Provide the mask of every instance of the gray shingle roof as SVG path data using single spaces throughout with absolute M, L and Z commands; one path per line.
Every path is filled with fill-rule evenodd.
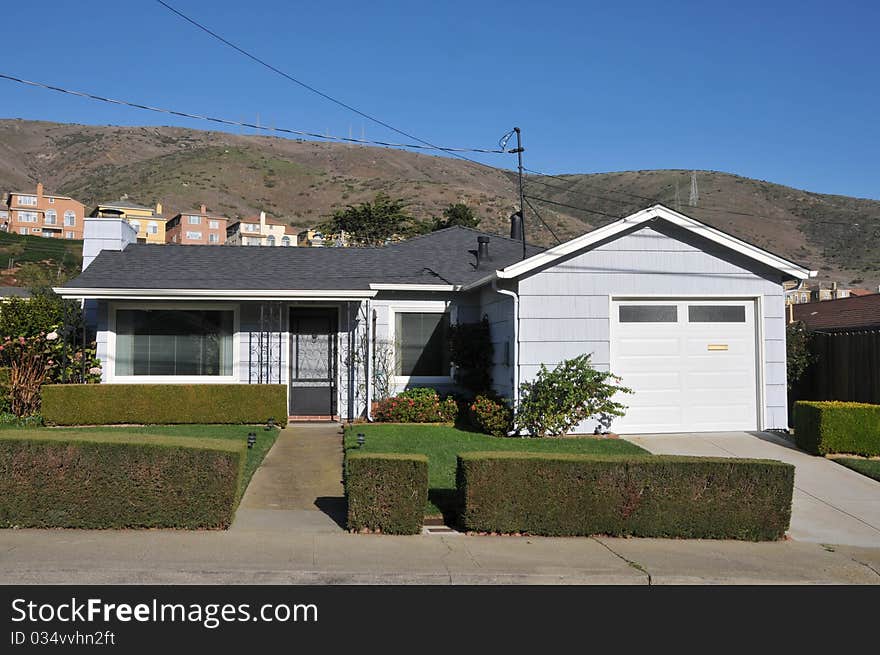
M 132 244 L 123 251 L 102 251 L 82 274 L 63 286 L 73 288 L 236 290 L 365 290 L 372 283 L 429 284 L 467 284 L 486 276 L 487 272 L 514 263 L 522 258 L 522 242 L 468 228 L 453 227 L 380 248 L 334 248 L 158 245 Z M 490 264 L 481 270 L 476 269 L 477 236 L 489 236 Z M 527 245 L 527 255 L 531 256 L 544 249 Z

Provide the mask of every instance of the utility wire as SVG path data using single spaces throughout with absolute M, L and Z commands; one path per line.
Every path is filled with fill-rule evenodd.
M 525 198 L 548 204 L 574 209 L 580 211 L 599 215 L 616 220 L 620 220 L 622 216 L 615 215 L 598 210 L 589 209 L 544 198 L 534 196 L 526 195 Z
M 302 81 L 296 78 L 254 54 L 235 44 L 196 20 L 178 10 L 163 0 L 155 0 L 161 5 L 179 17 L 248 58 L 290 81 L 311 92 L 366 119 L 371 121 L 407 138 L 417 141 L 425 148 L 446 152 L 475 163 L 480 163 L 455 154 L 457 152 L 506 153 L 504 149 L 498 150 L 465 149 L 443 148 L 393 126 Z
M 187 118 L 240 127 L 245 127 L 268 132 L 277 132 L 334 141 L 373 145 L 395 148 L 409 148 L 440 151 L 455 154 L 459 152 L 468 152 L 498 154 L 504 154 L 503 150 L 468 148 L 450 148 L 437 146 L 408 143 L 397 143 L 328 135 L 287 128 L 271 127 L 216 117 L 190 113 L 101 96 L 16 77 L 11 75 L 0 73 L 0 78 L 21 84 L 102 102 Z
M 532 210 L 538 219 L 551 234 L 559 245 L 563 242 L 561 240 L 553 230 L 543 219 L 540 214 L 537 210 L 532 204 L 527 196 L 523 196 L 526 203 Z

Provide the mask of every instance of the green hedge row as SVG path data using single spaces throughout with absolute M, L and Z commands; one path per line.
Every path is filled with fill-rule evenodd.
M 663 456 L 606 456 L 487 452 L 458 455 L 457 484 L 461 495 L 463 528 L 470 531 L 567 536 L 600 534 L 622 536 L 772 540 L 781 538 L 789 526 L 795 467 L 777 461 Z
M 851 402 L 829 401 L 797 401 L 795 405 L 794 415 L 796 444 L 803 450 L 814 455 L 837 453 L 857 454 L 867 456 L 880 455 L 880 405 Z
M 247 455 L 246 444 L 222 440 L 134 435 L 82 434 L 70 435 L 59 429 L 58 434 L 24 431 L 0 433 L 0 527 L 127 528 L 225 528 L 230 524 L 235 510 L 237 493 Z
M 417 534 L 421 532 L 428 489 L 428 463 L 425 455 L 348 453 L 346 457 L 346 468 L 345 483 L 348 506 L 348 528 L 353 531 L 369 530 L 392 534 Z
M 42 388 L 42 416 L 47 423 L 59 425 L 158 424 L 218 423 L 237 424 L 265 423 L 271 417 L 282 427 L 287 421 L 287 389 L 283 384 L 71 384 L 67 385 L 47 385 Z

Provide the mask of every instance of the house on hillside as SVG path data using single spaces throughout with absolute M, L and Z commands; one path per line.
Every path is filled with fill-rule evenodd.
M 184 245 L 223 245 L 226 240 L 227 225 L 229 218 L 209 213 L 205 204 L 201 204 L 198 212 L 179 213 L 166 222 L 166 242 Z
M 101 203 L 92 210 L 89 217 L 116 219 L 123 219 L 137 231 L 137 243 L 162 244 L 166 243 L 166 219 L 163 215 L 163 208 L 161 203 L 157 203 L 154 208 L 129 203 L 125 199 L 114 202 Z
M 445 335 L 450 325 L 488 319 L 493 347 L 492 379 L 495 390 L 517 404 L 519 384 L 533 379 L 542 364 L 552 367 L 564 359 L 590 352 L 595 367 L 615 372 L 636 393 L 623 399 L 630 409 L 610 427 L 619 433 L 750 430 L 787 427 L 784 282 L 814 277 L 812 271 L 663 206 L 658 204 L 547 250 L 509 238 L 457 226 L 378 248 L 165 248 L 134 243 L 132 230 L 99 222 L 87 223 L 83 274 L 55 290 L 64 297 L 86 300 L 88 318 L 96 333 L 104 383 L 281 383 L 287 385 L 290 415 L 347 419 L 369 416 L 371 401 L 389 385 L 392 392 L 415 386 L 456 389 Z M 577 431 L 591 433 L 596 425 L 585 423 Z
M 83 221 L 85 214 L 85 205 L 70 197 L 45 193 L 43 184 L 38 182 L 34 192 L 25 192 L 13 191 L 5 194 L 5 206 L 0 207 L 0 226 L 5 231 L 22 235 L 30 235 L 61 239 L 83 239 Z
M 297 246 L 297 237 L 296 230 L 288 224 L 267 216 L 265 211 L 261 211 L 259 216 L 249 217 L 233 221 L 227 227 L 226 245 L 251 246 Z

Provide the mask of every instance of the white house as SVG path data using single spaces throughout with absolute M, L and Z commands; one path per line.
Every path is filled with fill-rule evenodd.
M 134 243 L 118 228 L 108 240 L 86 227 L 86 249 L 91 239 L 103 249 L 79 276 L 56 291 L 65 297 L 85 299 L 90 306 L 106 383 L 281 382 L 288 386 L 290 415 L 350 418 L 368 415 L 382 349 L 390 359 L 390 386 L 397 390 L 410 386 L 454 387 L 445 340 L 447 325 L 489 318 L 494 352 L 493 381 L 496 390 L 516 402 L 518 385 L 533 378 L 542 363 L 551 367 L 566 358 L 590 352 L 595 366 L 617 373 L 635 393 L 624 398 L 630 409 L 611 429 L 623 433 L 770 429 L 787 427 L 784 282 L 814 277 L 815 272 L 658 204 L 548 250 L 524 245 L 520 240 L 454 227 L 381 248 L 168 248 Z M 594 426 L 585 424 L 578 431 L 592 432 Z

